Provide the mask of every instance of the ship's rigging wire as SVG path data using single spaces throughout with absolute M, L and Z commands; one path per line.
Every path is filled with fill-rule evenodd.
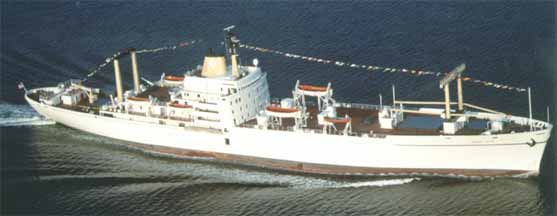
M 136 50 L 137 55 L 138 54 L 151 53 L 158 53 L 156 52 L 175 50 L 179 48 L 183 48 L 188 47 L 197 43 L 201 41 L 202 40 L 190 40 L 192 41 L 187 41 L 181 42 L 175 45 L 159 47 L 157 48 Z M 120 51 L 111 56 L 106 58 L 104 62 L 99 65 L 85 77 L 82 81 L 83 82 L 87 81 L 88 79 L 92 77 L 96 74 L 103 68 L 105 67 L 116 58 L 120 55 Z
M 280 51 L 272 49 L 259 47 L 243 43 L 238 47 L 263 53 L 269 53 L 278 55 L 289 58 L 299 59 L 310 62 L 314 62 L 324 64 L 329 64 L 334 65 L 338 67 L 347 67 L 360 69 L 367 70 L 371 72 L 399 73 L 403 73 L 417 76 L 434 76 L 439 77 L 444 76 L 447 72 L 438 72 L 418 70 L 401 68 L 397 68 L 360 64 L 356 64 L 348 62 L 339 61 L 335 60 L 324 59 L 316 57 L 307 56 L 285 52 Z M 524 88 L 509 85 L 496 83 L 488 81 L 477 79 L 467 76 L 463 76 L 462 79 L 464 82 L 468 82 L 483 85 L 487 87 L 492 87 L 494 88 L 512 91 L 523 92 L 528 91 Z

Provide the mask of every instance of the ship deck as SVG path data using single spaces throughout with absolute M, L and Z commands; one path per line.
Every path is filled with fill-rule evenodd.
M 337 107 L 337 116 L 343 116 L 348 115 L 352 119 L 351 123 L 352 133 L 356 135 L 367 134 L 374 134 L 379 136 L 384 135 L 443 135 L 442 128 L 443 119 L 438 116 L 411 114 L 408 113 L 404 115 L 404 120 L 397 128 L 391 129 L 385 129 L 381 128 L 378 119 L 378 110 L 374 109 L 355 108 Z M 486 120 L 470 118 L 469 123 L 466 127 L 458 131 L 455 135 L 478 135 L 485 131 Z M 309 115 L 305 129 L 309 129 L 319 133 L 323 132 L 323 126 L 318 124 L 317 119 L 318 110 L 314 105 L 307 109 Z M 526 126 L 510 123 L 506 125 L 504 130 L 498 133 L 524 132 L 530 129 Z M 285 119 L 282 120 L 282 125 L 269 127 L 269 129 L 284 130 L 291 130 L 295 124 L 293 119 Z M 333 134 L 343 134 L 345 124 L 335 124 L 336 130 Z M 256 119 L 253 119 L 240 125 L 242 127 L 254 127 L 257 123 Z
M 391 129 L 385 129 L 381 128 L 378 120 L 378 109 L 351 107 L 337 107 L 337 116 L 343 116 L 348 115 L 351 119 L 352 135 L 374 134 L 374 136 L 391 135 L 443 135 L 442 128 L 443 119 L 438 116 L 424 115 L 405 113 L 404 120 L 397 128 Z M 485 126 L 486 120 L 473 118 L 469 118 L 469 124 L 464 128 L 458 131 L 455 135 L 478 135 L 485 131 Z M 57 107 L 75 111 L 95 114 L 99 114 L 99 105 L 91 104 L 86 100 L 82 100 L 77 105 L 57 105 Z M 170 98 L 167 87 L 154 87 L 136 96 L 141 98 L 155 97 L 162 101 L 169 101 Z M 310 116 L 307 120 L 307 126 L 303 129 L 312 130 L 318 133 L 322 133 L 323 127 L 317 123 L 317 115 L 319 112 L 316 106 L 311 105 L 306 109 Z M 509 122 L 506 123 L 503 131 L 498 132 L 498 134 L 529 131 L 528 125 L 521 125 Z M 292 130 L 294 123 L 294 119 L 288 119 L 286 118 L 282 120 L 282 125 L 278 126 L 269 127 L 269 129 L 282 130 Z M 241 127 L 253 127 L 257 125 L 256 119 L 252 119 L 239 125 Z M 335 124 L 336 131 L 332 134 L 343 134 L 345 125 L 341 124 Z M 39 101 L 39 93 L 32 93 L 27 96 L 35 101 Z

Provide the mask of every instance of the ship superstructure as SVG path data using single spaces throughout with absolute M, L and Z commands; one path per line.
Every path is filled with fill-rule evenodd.
M 226 33 L 228 55 L 220 55 L 213 53 L 211 49 L 206 56 L 202 65 L 193 70 L 187 71 L 183 76 L 163 75 L 157 85 L 152 86 L 144 91 L 140 91 L 139 83 L 135 82 L 134 90 L 121 93 L 121 80 L 117 79 L 117 94 L 116 103 L 102 107 L 100 114 L 112 116 L 140 116 L 147 120 L 157 119 L 164 124 L 176 124 L 181 126 L 205 128 L 226 131 L 230 128 L 251 119 L 269 103 L 269 93 L 266 75 L 257 65 L 249 66 L 238 65 L 237 47 L 239 42 L 229 29 Z M 120 54 L 129 53 L 132 58 L 133 69 L 137 71 L 134 49 Z M 114 65 L 116 77 L 119 77 L 120 69 L 116 59 Z M 138 80 L 138 73 L 134 71 L 134 80 Z M 227 59 L 231 64 L 227 65 Z
M 321 86 L 297 82 L 293 85 L 292 96 L 278 100 L 271 100 L 266 75 L 255 58 L 250 65 L 242 65 L 238 51 L 239 41 L 232 31 L 233 27 L 225 28 L 225 52 L 222 56 L 211 51 L 204 58 L 203 65 L 179 75 L 162 75 L 160 80 L 147 86 L 140 85 L 136 51 L 132 49 L 121 52 L 113 58 L 116 87 L 115 97 L 111 95 L 106 104 L 98 100 L 100 90 L 83 86 L 79 81 L 71 80 L 54 87 L 38 88 L 26 92 L 26 99 L 39 113 L 62 124 L 81 130 L 118 139 L 131 141 L 150 150 L 183 155 L 209 157 L 251 165 L 306 172 L 344 174 L 399 173 L 430 173 L 476 175 L 511 175 L 523 173 L 537 174 L 544 149 L 552 128 L 552 124 L 531 118 L 519 117 L 465 103 L 463 99 L 462 74 L 466 68 L 465 64 L 460 65 L 441 79 L 439 85 L 445 94 L 445 102 L 397 100 L 394 86 L 392 105 L 355 104 L 338 102 L 333 98 L 333 87 L 331 83 Z M 123 91 L 119 60 L 127 56 L 131 57 L 134 86 L 131 90 Z M 458 99 L 456 103 L 450 101 L 450 84 L 456 81 Z M 411 125 L 424 121 L 437 122 L 434 127 L 416 127 Z M 452 110 L 452 105 L 457 105 L 457 110 Z M 423 106 L 445 106 L 440 108 Z

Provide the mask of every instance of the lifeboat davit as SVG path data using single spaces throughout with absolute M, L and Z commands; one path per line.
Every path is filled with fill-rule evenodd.
M 324 119 L 325 121 L 337 124 L 347 124 L 352 119 L 348 118 L 336 118 L 324 117 Z
M 144 102 L 148 102 L 149 100 L 149 98 L 145 98 L 141 97 L 130 96 L 129 98 L 128 96 L 128 100 L 133 101 Z
M 192 106 L 190 105 L 180 104 L 177 102 L 172 102 L 174 103 L 169 103 L 169 106 L 176 108 L 182 108 L 186 109 L 188 108 L 192 108 Z
M 324 92 L 327 91 L 327 87 L 321 86 L 305 85 L 300 85 L 299 84 L 298 89 L 306 91 L 320 92 Z
M 267 106 L 266 109 L 267 110 L 271 112 L 288 113 L 293 113 L 298 111 L 298 109 L 296 108 L 284 108 L 279 106 L 273 105 L 269 105 L 271 106 Z
M 165 77 L 164 75 L 164 80 L 167 81 L 177 82 L 181 82 L 185 79 L 184 78 L 183 76 L 178 76 L 166 75 Z

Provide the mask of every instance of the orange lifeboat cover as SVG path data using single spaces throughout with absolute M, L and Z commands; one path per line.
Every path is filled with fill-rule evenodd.
M 164 78 L 164 80 L 169 81 L 183 81 L 184 79 L 184 77 L 178 76 L 166 75 Z
M 323 92 L 327 90 L 327 87 L 320 86 L 306 85 L 300 85 L 297 87 L 301 90 L 310 91 L 316 91 Z
M 273 105 L 271 105 L 266 107 L 267 110 L 272 112 L 289 113 L 297 112 L 299 110 L 296 108 L 284 108 L 279 106 Z

